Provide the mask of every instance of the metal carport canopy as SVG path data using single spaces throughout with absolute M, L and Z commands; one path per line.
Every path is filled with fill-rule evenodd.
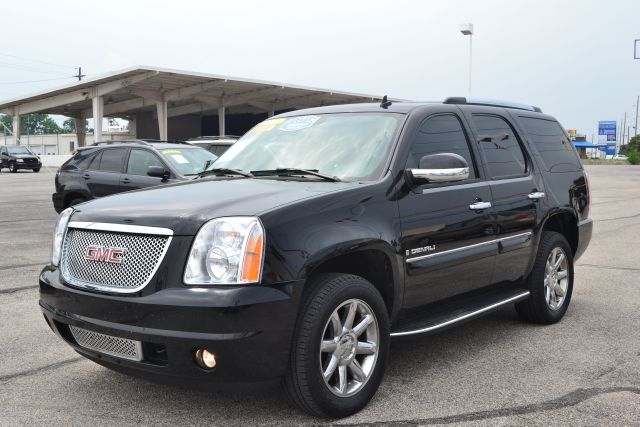
M 104 116 L 134 119 L 138 112 L 151 111 L 157 114 L 160 139 L 167 139 L 167 119 L 171 117 L 209 112 L 218 112 L 220 135 L 225 134 L 225 115 L 233 113 L 266 113 L 270 116 L 279 111 L 345 103 L 354 103 L 378 101 L 382 96 L 352 93 L 225 76 L 145 66 L 136 66 L 31 95 L 0 102 L 0 112 L 13 116 L 15 131 L 20 115 L 35 113 L 57 114 L 75 118 L 79 146 L 84 145 L 84 119 L 91 117 L 99 124 Z M 101 126 L 95 126 L 94 141 L 102 140 Z

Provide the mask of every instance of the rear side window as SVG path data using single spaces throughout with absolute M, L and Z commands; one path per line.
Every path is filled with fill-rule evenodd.
M 487 165 L 487 172 L 490 178 L 497 179 L 523 175 L 527 173 L 527 163 L 521 146 L 513 130 L 507 121 L 497 116 L 479 115 L 473 115 L 473 123 L 479 138 L 478 144 L 484 155 Z
M 89 169 L 93 161 L 98 157 L 95 152 L 89 152 L 85 154 L 81 152 L 76 155 L 76 157 L 74 160 L 75 165 L 78 169 L 85 170 Z
M 581 169 L 581 163 L 572 143 L 566 136 L 560 125 L 556 121 L 519 116 L 519 119 L 541 156 L 545 167 L 551 172 L 569 172 L 576 171 Z
M 467 161 L 469 168 L 469 177 L 472 179 L 477 177 L 473 160 L 466 134 L 459 120 L 456 116 L 450 114 L 431 116 L 424 121 L 420 127 L 412 146 L 407 164 L 407 168 L 418 168 L 420 160 L 423 156 L 442 153 L 452 153 L 460 155 Z
M 103 150 L 102 155 L 100 161 L 99 170 L 105 172 L 121 172 L 122 170 L 123 163 L 126 150 L 121 148 L 119 149 L 109 149 Z

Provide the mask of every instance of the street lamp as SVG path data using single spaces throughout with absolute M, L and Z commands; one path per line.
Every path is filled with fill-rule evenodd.
M 465 23 L 460 25 L 460 32 L 464 35 L 469 35 L 469 81 L 468 94 L 470 98 L 472 94 L 472 45 L 473 27 L 473 23 Z

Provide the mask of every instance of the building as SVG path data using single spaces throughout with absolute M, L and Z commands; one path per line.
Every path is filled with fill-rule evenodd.
M 75 119 L 77 132 L 75 137 L 78 147 L 96 141 L 102 141 L 105 136 L 100 126 L 95 126 L 94 135 L 86 135 L 84 123 L 87 118 L 93 118 L 95 123 L 102 123 L 104 117 L 122 118 L 129 121 L 129 137 L 161 139 L 184 139 L 204 135 L 242 135 L 255 124 L 277 113 L 297 109 L 336 104 L 370 102 L 379 101 L 383 96 L 351 93 L 224 76 L 144 66 L 137 66 L 31 95 L 0 102 L 0 112 L 13 116 L 13 129 L 19 129 L 20 116 L 32 113 L 44 113 L 62 115 Z

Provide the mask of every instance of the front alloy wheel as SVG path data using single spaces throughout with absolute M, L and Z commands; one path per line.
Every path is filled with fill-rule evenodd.
M 328 273 L 318 275 L 309 281 L 300 305 L 292 344 L 289 369 L 284 380 L 285 393 L 294 404 L 312 415 L 328 417 L 343 417 L 354 414 L 365 406 L 375 394 L 382 379 L 389 346 L 389 323 L 386 305 L 378 290 L 369 282 L 361 277 L 347 274 Z
M 342 397 L 350 396 L 356 393 L 365 385 L 374 369 L 378 353 L 379 329 L 375 315 L 370 307 L 363 301 L 356 298 L 343 303 L 333 312 L 326 325 L 320 347 L 320 364 L 323 378 L 332 393 Z

